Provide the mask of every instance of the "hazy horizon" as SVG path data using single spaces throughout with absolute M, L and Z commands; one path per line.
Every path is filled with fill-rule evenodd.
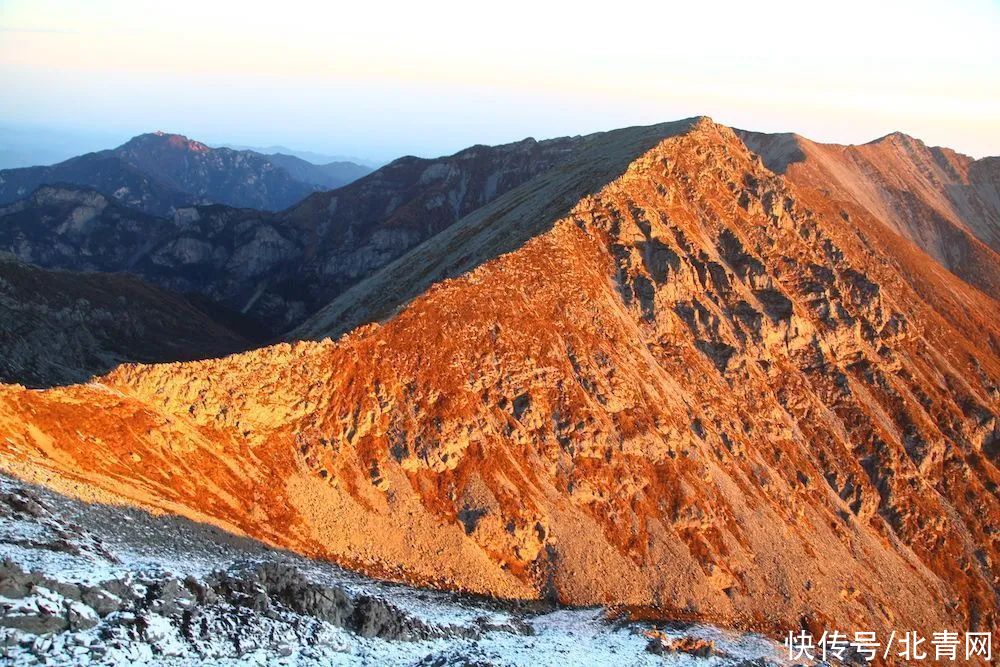
M 788 2 L 771 3 L 769 10 L 725 2 L 696 7 L 646 8 L 626 1 L 599 13 L 560 10 L 517 1 L 497 15 L 449 2 L 420 7 L 385 2 L 338 9 L 292 0 L 279 15 L 262 16 L 231 2 L 182 2 L 166 7 L 158 3 L 103 0 L 79 6 L 45 0 L 0 0 L 0 79 L 7 93 L 0 102 L 0 125 L 120 139 L 155 130 L 180 133 L 212 145 L 281 146 L 381 163 L 406 154 L 428 157 L 452 153 L 467 146 L 588 133 L 706 114 L 727 125 L 767 132 L 795 132 L 821 142 L 863 143 L 897 130 L 978 157 L 1000 153 L 1000 47 L 1000 3 L 970 0 L 942 6 L 924 2 L 846 3 L 827 13 Z

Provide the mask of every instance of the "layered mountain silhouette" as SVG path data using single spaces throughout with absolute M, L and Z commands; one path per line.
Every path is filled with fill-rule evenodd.
M 273 153 L 264 155 L 271 163 L 285 170 L 296 180 L 316 186 L 323 189 L 334 189 L 354 181 L 370 173 L 372 169 L 357 163 L 346 161 L 335 161 L 319 164 L 309 162 L 296 156 L 285 153 Z
M 297 202 L 312 192 L 339 187 L 369 172 L 367 167 L 346 163 L 315 165 L 290 155 L 265 155 L 251 151 L 211 147 L 180 135 L 157 132 L 137 136 L 117 148 L 79 156 L 52 166 L 0 170 L 0 203 L 8 203 L 29 195 L 41 185 L 67 184 L 95 189 L 147 214 L 165 215 L 182 206 L 215 203 L 266 210 L 281 210 Z
M 990 166 L 954 156 L 950 173 L 937 153 L 892 137 L 871 147 L 786 150 L 802 140 L 744 134 L 699 118 L 569 139 L 473 149 L 435 161 L 404 158 L 336 192 L 317 194 L 280 215 L 204 206 L 141 224 L 174 226 L 151 249 L 133 244 L 113 264 L 153 280 L 153 265 L 171 275 L 155 282 L 176 289 L 196 275 L 202 291 L 247 313 L 269 300 L 294 341 L 199 362 L 123 365 L 90 383 L 40 391 L 0 385 L 0 460 L 6 470 L 70 493 L 166 511 L 383 577 L 508 597 L 633 606 L 663 618 L 696 618 L 778 632 L 793 628 L 995 628 L 998 620 L 1000 500 L 1000 328 L 997 293 L 948 253 L 952 227 L 987 269 L 996 271 Z M 123 219 L 71 212 L 18 218 L 41 202 L 0 217 L 7 245 L 23 258 L 28 228 L 39 230 L 30 257 L 90 225 L 128 245 Z M 963 197 L 969 206 L 936 207 Z

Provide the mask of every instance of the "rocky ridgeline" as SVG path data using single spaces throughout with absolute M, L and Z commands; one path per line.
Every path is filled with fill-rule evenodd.
M 853 210 L 865 212 L 912 243 L 968 283 L 993 296 L 1000 294 L 1000 185 L 999 158 L 973 159 L 946 148 L 928 146 L 919 140 L 900 133 L 894 133 L 865 144 L 848 146 L 816 143 L 791 133 L 774 135 L 739 131 L 739 136 L 753 151 L 759 154 L 767 167 L 797 185 L 822 192 L 825 197 Z

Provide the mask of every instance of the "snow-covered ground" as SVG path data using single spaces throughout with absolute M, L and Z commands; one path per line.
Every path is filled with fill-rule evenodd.
M 155 517 L 136 509 L 84 504 L 0 475 L 0 660 L 16 664 L 313 665 L 508 665 L 534 667 L 549 665 L 666 665 L 683 666 L 742 665 L 746 667 L 785 664 L 782 647 L 765 638 L 701 626 L 663 628 L 668 639 L 690 637 L 713 641 L 712 654 L 703 658 L 681 653 L 657 654 L 647 651 L 649 624 L 610 622 L 602 609 L 567 609 L 502 603 L 375 581 L 322 562 L 315 562 L 176 517 Z

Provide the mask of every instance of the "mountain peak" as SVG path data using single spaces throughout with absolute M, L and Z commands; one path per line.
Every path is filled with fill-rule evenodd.
M 691 129 L 705 129 L 717 127 L 719 126 L 712 118 L 706 115 L 700 115 L 691 118 Z
M 926 147 L 926 144 L 921 140 L 917 138 L 899 131 L 894 131 L 890 133 L 871 141 L 863 145 L 880 145 L 885 144 L 890 145 L 905 146 Z
M 120 149 L 148 146 L 162 146 L 171 149 L 202 153 L 206 153 L 213 149 L 202 143 L 182 135 L 158 130 L 151 133 L 137 135 L 121 146 Z

